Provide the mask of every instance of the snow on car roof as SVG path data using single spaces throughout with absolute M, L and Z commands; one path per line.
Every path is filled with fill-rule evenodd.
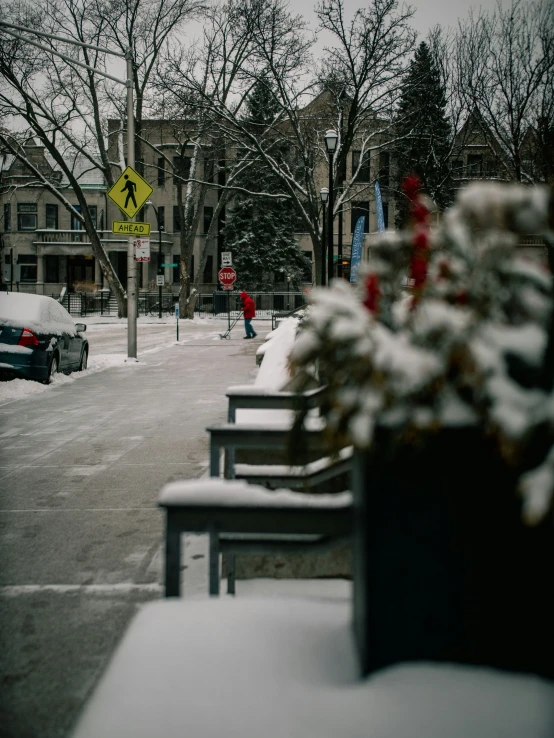
M 55 334 L 68 333 L 72 336 L 76 334 L 75 324 L 67 311 L 55 300 L 47 296 L 22 293 L 14 293 L 0 292 L 0 323 L 20 328 L 27 328 L 38 333 L 51 333 Z

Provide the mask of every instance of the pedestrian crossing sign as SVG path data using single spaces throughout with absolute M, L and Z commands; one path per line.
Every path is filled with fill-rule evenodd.
M 115 183 L 107 193 L 110 198 L 129 218 L 133 218 L 152 194 L 153 189 L 133 168 L 128 166 Z

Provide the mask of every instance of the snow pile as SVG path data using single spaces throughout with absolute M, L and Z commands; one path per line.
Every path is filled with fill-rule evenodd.
M 0 403 L 27 398 L 47 391 L 51 391 L 71 383 L 84 376 L 113 367 L 120 366 L 136 367 L 140 365 L 135 362 L 127 362 L 127 354 L 105 354 L 105 355 L 90 356 L 87 370 L 80 372 L 74 372 L 69 375 L 59 373 L 54 375 L 49 385 L 26 379 L 13 379 L 9 381 L 0 382 Z
M 278 327 L 267 335 L 265 343 L 256 351 L 258 355 L 263 354 L 263 360 L 255 381 L 256 386 L 280 390 L 291 380 L 290 365 L 290 355 L 296 336 L 299 320 L 295 317 L 289 317 L 281 322 Z
M 530 523 L 539 520 L 552 504 L 554 485 L 554 452 L 547 454 L 542 464 L 531 474 L 529 464 L 535 449 L 554 444 L 554 333 L 552 276 L 542 262 L 522 258 L 516 247 L 520 233 L 541 233 L 554 248 L 554 226 L 548 188 L 484 184 L 469 186 L 445 215 L 441 227 L 432 233 L 419 200 L 416 204 L 413 230 L 375 237 L 369 262 L 360 269 L 356 288 L 337 280 L 331 289 L 312 291 L 310 311 L 301 327 L 290 358 L 299 374 L 316 364 L 321 383 L 328 386 L 323 410 L 334 445 L 338 448 L 351 443 L 362 449 L 371 445 L 376 424 L 394 425 L 409 432 L 431 432 L 445 426 L 474 425 L 481 429 L 484 437 L 494 437 L 507 463 L 526 472 L 521 489 L 525 499 L 524 513 Z M 405 295 L 406 276 L 410 273 L 416 277 L 411 295 Z

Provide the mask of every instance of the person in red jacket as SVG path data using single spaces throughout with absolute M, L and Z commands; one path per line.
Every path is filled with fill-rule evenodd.
M 243 313 L 246 334 L 244 338 L 249 339 L 255 338 L 257 334 L 253 329 L 251 323 L 252 320 L 255 316 L 255 307 L 254 300 L 249 296 L 247 292 L 243 291 L 240 295 L 242 305 L 241 309 Z

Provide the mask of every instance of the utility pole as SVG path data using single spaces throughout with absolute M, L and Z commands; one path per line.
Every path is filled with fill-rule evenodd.
M 13 24 L 0 20 L 0 25 L 5 33 L 62 59 L 71 65 L 80 67 L 125 86 L 127 90 L 127 164 L 134 169 L 135 165 L 134 110 L 133 95 L 133 77 L 132 48 L 128 49 L 125 54 L 95 45 L 82 42 L 45 32 Z M 126 59 L 126 80 L 121 79 L 76 60 L 49 47 L 43 46 L 13 30 L 24 32 L 74 45 L 83 48 L 89 48 L 110 55 Z M 136 265 L 134 249 L 134 237 L 129 235 L 127 255 L 127 306 L 128 336 L 128 359 L 137 359 L 137 308 L 138 296 L 137 292 Z

